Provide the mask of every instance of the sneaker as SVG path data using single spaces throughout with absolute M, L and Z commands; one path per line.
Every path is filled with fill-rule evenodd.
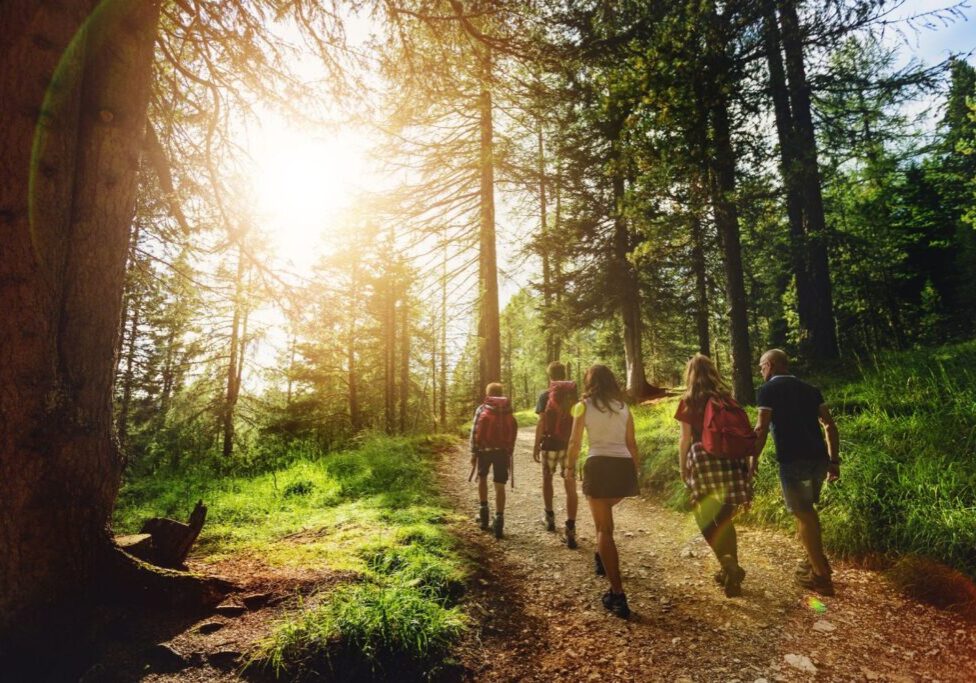
M 598 553 L 594 553 L 594 558 L 595 576 L 606 576 L 606 571 L 601 559 Z
M 832 579 L 828 576 L 821 576 L 812 571 L 804 574 L 796 574 L 795 578 L 797 583 L 802 587 L 816 592 L 825 596 L 832 596 L 835 594 Z
M 546 511 L 545 516 L 546 530 L 550 532 L 555 532 L 556 528 L 555 521 L 555 516 L 554 511 Z
M 503 537 L 504 518 L 502 514 L 496 514 L 494 518 L 493 525 L 493 533 L 497 539 L 502 539 Z
M 489 531 L 490 528 L 489 523 L 489 510 L 487 505 L 481 505 L 479 512 L 479 524 L 482 531 Z
M 615 593 L 609 591 L 602 596 L 602 601 L 605 608 L 616 616 L 623 619 L 627 619 L 631 613 L 624 593 Z
M 572 550 L 576 549 L 578 545 L 576 540 L 575 527 L 571 527 L 567 524 L 565 531 L 565 541 L 568 549 Z
M 722 576 L 722 584 L 726 597 L 738 597 L 742 595 L 741 584 L 745 576 L 745 571 L 739 566 L 734 558 L 728 554 L 722 557 L 722 564 L 723 568 L 720 573 Z

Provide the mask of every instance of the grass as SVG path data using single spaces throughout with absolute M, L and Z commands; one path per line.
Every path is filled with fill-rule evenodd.
M 534 426 L 538 423 L 539 416 L 535 412 L 533 407 L 525 410 L 518 411 L 514 413 L 519 427 Z
M 821 506 L 825 543 L 833 553 L 852 557 L 874 555 L 925 557 L 976 578 L 976 366 L 976 343 L 971 342 L 938 348 L 889 354 L 859 362 L 853 371 L 815 379 L 836 416 L 841 437 L 842 477 L 839 483 L 825 488 Z M 688 503 L 677 470 L 678 424 L 672 419 L 677 400 L 635 411 L 639 447 L 644 457 L 642 477 L 645 487 L 674 508 L 685 509 Z M 792 521 L 781 502 L 771 440 L 760 462 L 755 501 L 748 515 L 754 521 L 791 529 Z
M 255 477 L 209 477 L 199 473 L 147 478 L 125 484 L 114 521 L 118 532 L 136 531 L 145 518 L 162 514 L 181 518 L 198 498 L 208 504 L 208 518 L 195 551 L 201 561 L 213 563 L 239 553 L 254 554 L 270 564 L 348 572 L 354 578 L 330 592 L 317 595 L 273 627 L 272 633 L 252 655 L 251 663 L 292 679 L 315 675 L 324 669 L 375 676 L 385 671 L 429 669 L 466 628 L 465 618 L 456 604 L 463 592 L 467 570 L 445 525 L 451 515 L 437 498 L 434 483 L 434 453 L 457 442 L 451 437 L 394 438 L 369 435 L 352 450 L 328 454 Z

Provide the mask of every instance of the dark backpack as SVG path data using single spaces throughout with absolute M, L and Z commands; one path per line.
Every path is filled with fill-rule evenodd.
M 490 396 L 486 397 L 476 423 L 474 445 L 476 450 L 486 451 L 491 450 L 499 450 L 508 451 L 512 449 L 516 438 L 517 424 L 513 415 L 511 405 L 507 397 Z
M 540 418 L 543 422 L 543 436 L 540 447 L 542 451 L 560 451 L 567 448 L 573 424 L 572 407 L 577 401 L 577 384 L 572 381 L 550 381 L 549 394 L 545 408 Z
M 757 437 L 751 426 L 747 415 L 743 408 L 731 398 L 721 400 L 712 398 L 708 400 L 705 408 L 702 435 L 702 446 L 708 453 L 718 457 L 729 458 L 746 458 L 754 454 Z

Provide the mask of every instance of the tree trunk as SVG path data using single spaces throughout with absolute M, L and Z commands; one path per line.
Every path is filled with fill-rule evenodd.
M 357 318 L 359 306 L 358 293 L 360 289 L 358 265 L 358 258 L 352 258 L 351 271 L 349 305 L 346 310 L 347 334 L 346 344 L 347 366 L 347 380 L 348 404 L 351 426 L 354 431 L 358 431 L 361 427 L 361 421 L 358 391 L 358 370 L 356 360 Z
M 703 226 L 700 216 L 696 215 L 692 217 L 692 267 L 695 279 L 695 314 L 699 351 L 704 355 L 710 355 L 711 344 L 709 330 L 709 319 L 706 264 L 705 260 Z
M 479 361 L 481 390 L 488 382 L 500 380 L 501 375 L 501 350 L 495 228 L 492 96 L 489 87 L 491 77 L 490 54 L 484 56 L 482 89 L 479 97 L 480 119 L 480 264 L 479 335 L 480 346 Z
M 122 392 L 116 424 L 119 441 L 122 446 L 126 446 L 127 440 L 128 414 L 131 403 L 135 358 L 137 346 L 136 342 L 140 320 L 140 310 L 138 302 L 131 306 L 132 312 L 126 340 L 123 347 L 125 351 L 125 367 L 122 377 Z
M 225 459 L 231 458 L 233 451 L 235 410 L 239 394 L 239 348 L 241 344 L 241 324 L 243 315 L 244 297 L 243 287 L 244 275 L 246 266 L 243 245 L 239 243 L 238 248 L 235 287 L 234 307 L 229 345 L 227 375 L 224 405 L 221 417 L 223 436 L 222 454 Z M 243 235 L 238 238 L 243 241 Z
M 542 261 L 543 277 L 542 293 L 543 297 L 543 324 L 544 328 L 547 363 L 557 359 L 555 336 L 552 321 L 553 312 L 552 301 L 553 287 L 552 280 L 546 185 L 545 160 L 545 152 L 542 121 L 538 122 L 537 139 L 537 153 L 539 196 L 540 230 L 538 238 L 539 252 Z
M 557 315 L 562 316 L 562 268 L 561 253 L 554 248 L 551 253 L 551 264 L 552 278 L 555 289 L 553 298 Z M 553 234 L 560 235 L 562 228 L 561 219 L 562 215 L 561 188 L 562 177 L 561 166 L 557 157 L 556 165 L 555 192 L 555 210 Z M 565 325 L 560 323 L 554 336 L 551 361 L 559 361 L 561 356 L 562 335 L 566 333 Z
M 119 486 L 122 462 L 113 434 L 113 390 L 127 251 L 134 205 L 138 152 L 144 135 L 158 3 L 103 2 L 94 13 L 94 3 L 39 3 L 28 0 L 8 0 L 0 5 L 0 21 L 6 37 L 0 45 L 0 142 L 4 158 L 0 171 L 0 370 L 0 596 L 0 656 L 12 654 L 16 636 L 23 637 L 55 613 L 89 595 L 113 550 L 107 528 Z
M 803 175 L 800 168 L 797 134 L 789 100 L 789 96 L 781 51 L 781 39 L 776 17 L 775 0 L 767 0 L 764 22 L 765 41 L 771 93 L 780 148 L 780 168 L 786 196 L 786 206 L 790 232 L 790 249 L 792 269 L 796 285 L 800 345 L 802 353 L 809 353 L 811 344 L 810 331 L 813 292 L 811 288 L 810 271 L 808 263 L 803 210 Z
M 407 294 L 407 286 L 403 285 L 403 293 L 400 302 L 400 371 L 399 394 L 400 405 L 399 422 L 399 433 L 406 433 L 408 420 L 408 407 L 410 392 L 410 346 L 411 342 L 410 331 L 409 300 Z
M 780 14 L 783 46 L 786 58 L 786 68 L 789 81 L 789 91 L 797 144 L 796 173 L 803 199 L 803 215 L 806 225 L 806 240 L 811 289 L 810 318 L 810 351 L 815 358 L 826 359 L 835 358 L 839 356 L 834 318 L 828 256 L 826 245 L 827 235 L 814 127 L 812 118 L 809 87 L 806 79 L 799 22 L 793 0 L 780 0 Z
M 440 398 L 439 413 L 441 430 L 445 428 L 447 423 L 446 416 L 447 392 L 447 248 L 445 243 L 442 261 L 441 288 L 440 340 Z
M 619 284 L 618 295 L 618 308 L 622 317 L 626 372 L 626 390 L 635 399 L 640 399 L 648 387 L 645 372 L 642 349 L 642 332 L 641 301 L 636 272 L 628 257 L 630 250 L 630 236 L 624 212 L 625 190 L 622 157 L 619 139 L 612 142 L 613 152 L 613 170 L 612 185 L 614 202 L 613 217 L 614 224 L 612 261 L 614 273 Z
M 736 185 L 735 157 L 731 139 L 727 84 L 731 77 L 726 50 L 728 36 L 724 18 L 713 14 L 714 24 L 711 39 L 710 51 L 713 59 L 712 90 L 709 103 L 713 145 L 711 182 L 713 210 L 722 246 L 725 269 L 727 297 L 730 309 L 730 339 L 732 354 L 732 383 L 735 399 L 742 403 L 754 403 L 754 391 L 748 317 L 741 254 L 741 247 L 737 207 L 735 203 Z

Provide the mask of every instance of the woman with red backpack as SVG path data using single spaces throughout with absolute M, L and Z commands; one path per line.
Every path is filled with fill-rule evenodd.
M 629 618 L 630 611 L 622 585 L 618 554 L 613 535 L 613 507 L 625 497 L 636 496 L 639 492 L 638 482 L 639 460 L 634 429 L 634 423 L 623 394 L 611 370 L 603 365 L 594 365 L 585 373 L 583 399 L 573 408 L 574 418 L 566 460 L 566 475 L 571 478 L 580 452 L 584 428 L 589 438 L 589 450 L 584 464 L 582 490 L 588 501 L 597 534 L 597 552 L 594 559 L 597 575 L 605 575 L 610 583 L 610 589 L 602 598 L 603 606 L 620 618 Z
M 686 390 L 680 401 L 674 418 L 682 423 L 679 447 L 679 466 L 682 479 L 688 488 L 698 526 L 722 567 L 714 579 L 723 587 L 727 597 L 739 596 L 745 572 L 738 564 L 737 539 L 733 521 L 738 506 L 750 504 L 753 493 L 751 471 L 752 460 L 758 455 L 755 451 L 756 438 L 745 412 L 734 400 L 729 389 L 709 357 L 697 353 L 687 363 L 685 374 Z

